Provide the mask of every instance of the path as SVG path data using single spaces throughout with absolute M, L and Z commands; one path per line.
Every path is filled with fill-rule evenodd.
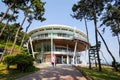
M 15 80 L 86 80 L 84 76 L 82 76 L 82 74 L 77 70 L 73 67 L 69 65 L 70 66 L 66 65 L 57 65 L 57 66 L 53 68 L 52 66 L 47 66 L 46 68 L 44 64 L 44 66 L 39 65 L 38 67 L 39 67 L 42 69 L 40 70 L 35 73 L 31 74 L 27 76 L 26 76 L 23 77 Z

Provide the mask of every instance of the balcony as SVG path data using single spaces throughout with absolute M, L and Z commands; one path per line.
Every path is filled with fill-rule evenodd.
M 72 57 L 73 53 L 74 52 L 63 52 L 57 51 L 53 51 L 53 54 L 58 55 L 71 55 Z M 52 52 L 47 52 L 44 54 L 50 54 Z

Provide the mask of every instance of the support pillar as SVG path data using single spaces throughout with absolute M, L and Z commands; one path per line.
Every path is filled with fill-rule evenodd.
M 29 41 L 28 40 L 27 46 L 27 50 L 30 56 L 29 44 Z
M 77 65 L 78 64 L 77 59 L 78 59 L 77 55 L 75 59 Z
M 76 40 L 74 49 L 73 58 L 73 64 L 75 64 L 75 56 L 77 45 L 77 40 Z
M 67 54 L 67 64 L 69 64 L 69 56 Z
M 30 40 L 31 49 L 33 58 L 35 58 L 33 47 L 32 40 L 30 36 L 29 40 Z
M 85 49 L 85 59 L 84 57 L 85 61 L 85 67 L 87 64 L 86 56 L 87 52 L 87 44 L 85 47 L 86 51 Z
M 69 64 L 69 54 L 68 56 L 69 53 L 68 48 L 68 44 L 67 46 L 67 64 Z
M 63 55 L 61 59 L 62 59 L 62 65 L 63 63 Z
M 53 36 L 51 32 L 51 62 L 54 62 L 52 61 L 56 62 L 54 61 L 53 49 Z

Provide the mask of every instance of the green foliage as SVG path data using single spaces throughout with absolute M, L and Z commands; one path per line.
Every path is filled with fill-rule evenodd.
M 85 74 L 83 75 L 87 77 L 87 80 L 119 80 L 120 78 L 120 73 L 118 72 L 113 71 L 112 68 L 104 66 L 103 70 L 100 72 L 95 68 L 91 69 L 87 68 L 79 67 L 76 68 L 78 69 L 83 73 Z
M 0 39 L 0 49 L 4 49 L 6 42 L 5 41 Z M 10 49 L 12 46 L 13 44 L 10 40 L 7 44 L 7 49 Z M 19 45 L 15 45 L 15 49 L 19 49 Z
M 104 25 L 107 27 L 108 27 L 112 28 L 109 30 L 112 30 L 113 36 L 117 36 L 120 32 L 120 27 L 119 29 L 120 23 L 120 6 L 119 8 L 120 4 L 119 5 L 120 1 L 117 1 L 111 4 L 108 4 L 106 10 L 103 15 L 101 19 L 102 23 L 101 26 Z
M 33 71 L 34 70 L 33 63 L 34 59 L 30 56 L 26 54 L 20 54 L 22 53 L 13 55 L 8 55 L 4 58 L 3 62 L 8 65 L 7 67 L 11 65 L 17 65 L 17 70 L 21 71 L 22 72 L 28 71 L 30 68 L 30 71 Z M 9 68 L 8 67 L 8 69 L 9 69 Z M 32 68 L 33 68 L 33 69 L 32 70 Z
M 94 0 L 81 0 L 77 2 L 77 3 L 73 5 L 72 10 L 74 12 L 72 16 L 74 18 L 79 19 L 77 20 L 82 20 L 84 18 L 88 20 L 94 20 L 95 19 L 94 15 L 95 16 L 94 12 L 96 12 L 96 17 L 100 16 L 101 15 L 103 10 L 104 10 L 106 4 L 107 4 L 112 0 L 96 0 L 98 1 Z
M 38 20 L 42 22 L 42 21 L 47 20 L 43 17 L 45 10 L 44 8 L 45 2 L 43 2 L 40 0 L 2 0 L 2 2 L 8 6 L 7 10 L 5 12 L 1 12 L 0 16 L 4 18 L 1 19 L 7 20 L 7 23 L 3 24 L 0 23 L 0 30 L 1 28 L 3 32 L 4 31 L 2 35 L 3 36 L 0 36 L 1 39 L 5 41 L 8 41 L 6 40 L 10 39 L 10 41 L 14 43 L 12 49 L 13 49 L 15 44 L 19 45 L 21 44 L 20 49 L 22 45 L 28 40 L 28 36 L 27 33 L 21 31 L 22 30 L 22 26 L 25 21 L 25 19 L 26 19 L 30 20 L 28 21 L 31 25 L 33 19 Z M 12 24 L 8 24 L 12 19 L 12 21 L 16 21 L 18 18 L 20 16 L 15 14 L 19 14 L 19 10 L 20 10 L 24 13 L 24 17 L 25 17 L 21 23 L 21 26 L 19 23 L 15 23 L 11 25 Z M 13 14 L 9 14 L 9 10 L 10 10 L 14 13 Z M 30 26 L 26 28 L 26 32 L 27 32 L 27 31 Z M 25 38 L 23 38 L 23 36 L 25 33 Z M 21 41 L 23 41 L 22 44 L 21 43 Z M 4 26 L 7 25 L 6 27 Z M 6 16 L 3 16 L 4 15 Z
M 7 29 L 6 27 L 3 33 L 0 38 L 1 39 L 0 44 L 1 44 L 5 45 L 5 43 L 7 40 L 11 43 L 8 44 L 9 47 L 9 45 L 12 46 L 13 44 L 13 40 L 14 42 L 16 32 L 19 26 L 20 26 L 19 23 L 16 23 L 12 24 L 8 24 Z M 27 33 L 23 32 L 22 29 L 21 27 L 21 29 L 18 36 L 19 36 L 16 43 L 17 45 L 21 45 L 20 44 L 22 40 L 23 35 L 26 34 L 25 40 L 23 41 L 27 41 L 28 40 L 28 36 Z M 0 29 L 2 29 L 2 28 L 5 24 L 4 23 L 0 23 Z M 4 43 L 4 44 L 3 44 L 3 43 Z
M 6 65 L 3 64 L 0 64 L 0 80 L 15 80 L 15 79 L 25 76 L 26 75 L 30 74 L 36 71 L 40 70 L 38 68 L 35 68 L 34 71 L 31 70 L 32 72 L 28 72 L 26 71 L 26 72 L 20 72 L 20 71 L 16 70 L 16 65 L 12 65 L 12 66 L 10 66 L 10 70 L 7 70 L 5 69 L 6 68 Z M 28 68 L 27 69 L 28 69 Z M 30 69 L 30 68 L 29 68 Z M 29 71 L 30 71 L 30 70 Z
M 106 10 L 103 15 L 101 19 L 102 23 L 101 26 L 103 26 L 103 33 L 104 31 L 105 33 L 105 28 L 108 27 L 110 27 L 110 29 L 112 33 L 113 36 L 117 36 L 118 43 L 119 49 L 118 47 L 119 51 L 119 57 L 120 55 L 120 42 L 119 38 L 120 30 L 120 0 L 117 0 L 111 4 L 108 4 Z M 103 24 L 104 25 L 106 26 L 104 28 Z
M 45 10 L 44 8 L 45 2 L 43 2 L 40 0 L 31 0 L 31 3 L 33 7 L 34 11 L 33 15 L 34 13 L 34 19 L 37 20 L 41 21 L 41 22 L 45 20 L 47 20 L 43 17 Z
M 17 61 L 16 60 L 17 68 L 17 69 L 23 72 L 26 70 L 24 69 L 30 68 L 28 67 L 33 66 L 33 61 L 34 59 L 30 56 L 26 54 L 17 54 L 15 57 Z
M 115 62 L 116 67 L 117 65 L 118 71 L 120 71 L 120 63 L 119 62 Z M 114 67 L 114 64 L 112 60 L 112 67 Z
M 0 52 L 3 52 L 4 48 L 4 45 L 0 44 Z
M 25 72 L 32 72 L 38 70 L 34 67 L 36 66 L 28 66 L 25 70 Z
M 14 8 L 18 8 L 16 7 L 22 6 L 27 4 L 29 0 L 2 0 L 2 2 L 3 2 L 9 6 L 9 5 L 14 4 L 13 7 Z
M 3 63 L 11 65 L 14 65 L 15 63 L 15 55 L 6 55 L 4 58 Z
M 13 13 L 13 14 L 7 14 L 6 15 L 4 18 L 4 20 L 9 20 L 11 22 L 16 21 L 16 20 L 18 16 L 16 16 L 12 15 L 15 13 L 18 13 L 14 11 Z M 0 17 L 1 17 L 6 13 L 1 12 Z
M 40 53 L 36 53 L 35 56 L 35 60 L 37 63 L 41 63 L 43 58 L 43 53 L 42 52 Z

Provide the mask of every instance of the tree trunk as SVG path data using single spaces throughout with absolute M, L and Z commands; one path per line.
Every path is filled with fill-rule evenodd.
M 0 36 L 1 37 L 3 32 L 7 26 L 10 20 L 14 14 L 14 11 L 13 13 L 9 18 L 3 28 L 1 29 Z
M 88 31 L 87 22 L 85 18 L 84 16 L 84 18 L 85 24 L 87 36 L 87 41 L 89 44 L 89 38 Z
M 12 4 L 8 7 L 6 11 L 0 20 L 0 24 L 8 12 L 10 8 L 14 5 L 14 3 Z
M 96 52 L 98 61 L 99 67 L 99 71 L 102 71 L 100 58 L 99 55 L 98 45 L 98 41 L 97 28 L 97 23 L 96 19 L 97 21 L 96 14 L 95 5 L 93 9 L 94 9 L 94 13 L 93 13 L 94 15 L 94 19 L 95 31 L 96 45 L 97 54 Z
M 20 26 L 21 27 L 18 27 L 15 37 L 14 42 L 12 46 L 12 48 L 10 52 L 11 55 L 14 50 L 15 45 L 18 37 L 19 32 L 23 25 L 23 24 L 25 21 L 27 17 L 28 16 L 25 16 Z
M 21 42 L 19 50 L 20 51 L 24 41 L 26 35 L 25 33 L 24 35 Z M 28 26 L 26 28 L 26 32 L 27 34 L 28 29 L 30 26 L 32 22 L 30 22 Z
M 113 55 L 109 49 L 103 37 L 99 31 L 97 29 L 97 31 L 101 38 L 104 43 L 105 46 L 108 52 L 109 53 L 113 60 L 113 65 L 116 71 L 118 71 L 116 63 L 116 61 Z
M 9 70 L 10 68 L 10 66 L 7 62 L 6 67 L 6 69 Z
M 3 53 L 0 58 L 0 62 L 2 62 L 3 56 L 5 53 L 7 48 L 8 40 L 9 42 L 9 37 L 8 35 L 7 41 L 5 45 L 5 47 Z
M 89 42 L 89 38 L 88 31 L 87 22 L 84 16 L 85 27 L 86 27 L 87 39 L 88 44 Z M 89 63 L 89 69 L 91 69 L 91 63 L 90 58 L 89 49 L 88 51 Z
M 89 38 L 88 31 L 87 22 L 84 16 L 85 27 L 86 27 L 87 39 L 88 44 L 89 42 Z M 88 67 L 91 68 L 91 65 Z M 89 49 L 88 52 L 89 54 Z M 88 56 L 89 56 L 89 55 L 88 54 Z M 90 64 L 90 61 L 89 62 Z

